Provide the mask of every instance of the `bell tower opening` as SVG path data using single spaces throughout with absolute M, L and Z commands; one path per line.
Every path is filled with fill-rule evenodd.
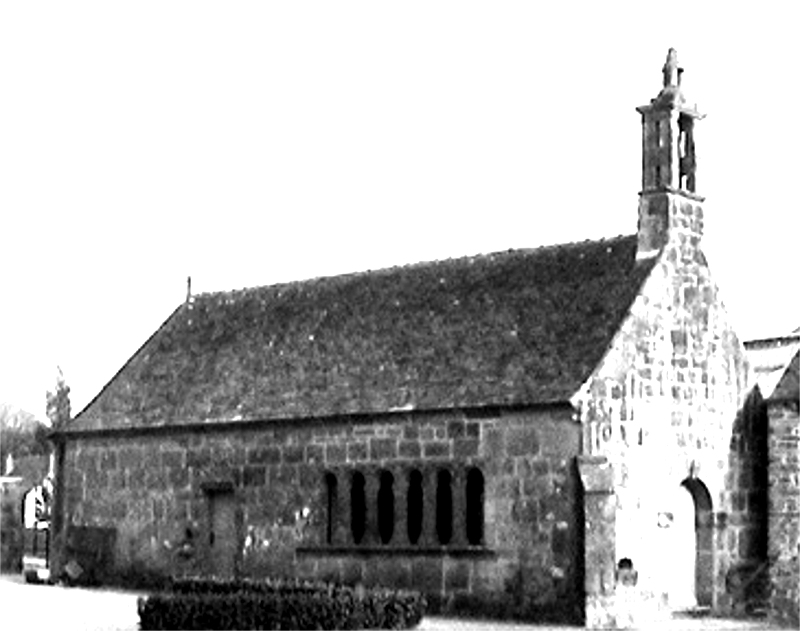
M 670 48 L 662 71 L 662 89 L 648 104 L 637 108 L 642 121 L 642 184 L 639 207 L 639 246 L 636 258 L 643 259 L 657 255 L 670 241 L 677 242 L 676 235 L 682 233 L 691 238 L 692 247 L 696 246 L 702 234 L 702 198 L 697 195 L 697 162 L 695 146 L 695 121 L 704 117 L 688 104 L 681 88 L 682 69 L 678 65 L 677 52 Z
M 693 118 L 682 113 L 678 118 L 679 128 L 679 166 L 680 170 L 679 175 L 679 188 L 694 193 L 696 188 L 694 141 L 693 134 L 694 122 Z

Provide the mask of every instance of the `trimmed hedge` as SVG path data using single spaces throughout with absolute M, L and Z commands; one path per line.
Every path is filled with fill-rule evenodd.
M 381 589 L 366 589 L 323 583 L 304 582 L 295 580 L 237 581 L 225 581 L 210 579 L 183 579 L 172 582 L 171 591 L 159 593 L 138 599 L 138 610 L 141 630 L 162 629 L 408 629 L 418 625 L 424 613 L 426 600 L 418 593 Z

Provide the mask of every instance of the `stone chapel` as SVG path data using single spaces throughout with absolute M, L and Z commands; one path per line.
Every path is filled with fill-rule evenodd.
M 277 285 L 188 296 L 74 420 L 54 435 L 57 446 L 56 563 L 92 564 L 87 547 L 102 545 L 105 553 L 98 577 L 140 566 L 168 575 L 293 576 L 419 589 L 443 612 L 511 610 L 530 620 L 566 620 L 600 628 L 619 625 L 620 575 L 634 576 L 637 602 L 650 612 L 701 607 L 723 612 L 754 600 L 767 580 L 766 420 L 747 404 L 750 386 L 744 346 L 732 329 L 702 249 L 703 199 L 699 192 L 694 133 L 703 116 L 684 98 L 676 52 L 670 49 L 655 98 L 641 107 L 642 169 L 638 214 L 631 208 L 632 235 L 495 253 Z

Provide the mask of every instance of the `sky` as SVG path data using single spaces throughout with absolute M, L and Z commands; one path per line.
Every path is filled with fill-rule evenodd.
M 186 297 L 188 275 L 195 293 L 227 290 L 469 255 L 635 233 L 641 174 L 641 121 L 635 109 L 657 95 L 668 47 L 678 50 L 686 98 L 708 116 L 696 125 L 697 192 L 706 197 L 704 249 L 731 322 L 742 340 L 784 334 L 800 326 L 800 298 L 797 281 L 798 68 L 797 12 L 792 3 L 436 2 L 73 2 L 4 3 L 0 11 L 0 399 L 45 418 L 45 392 L 54 387 L 58 365 L 71 388 L 73 414 L 87 404 Z

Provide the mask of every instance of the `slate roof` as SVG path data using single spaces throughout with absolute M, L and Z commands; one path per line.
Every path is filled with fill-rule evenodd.
M 795 332 L 787 336 L 753 340 L 749 340 L 744 343 L 749 363 L 757 384 L 763 397 L 767 399 L 774 398 L 797 398 L 798 387 L 792 383 L 792 373 L 796 378 L 798 374 L 797 363 L 797 358 L 800 353 L 800 336 Z
M 794 355 L 794 356 L 782 376 L 775 389 L 769 398 L 773 400 L 791 400 L 796 401 L 800 400 L 800 351 Z
M 491 254 L 221 293 L 200 294 L 178 308 L 73 422 L 70 431 L 197 423 L 299 418 L 418 409 L 468 408 L 568 401 L 599 363 L 654 262 L 635 262 L 637 240 L 634 236 Z

